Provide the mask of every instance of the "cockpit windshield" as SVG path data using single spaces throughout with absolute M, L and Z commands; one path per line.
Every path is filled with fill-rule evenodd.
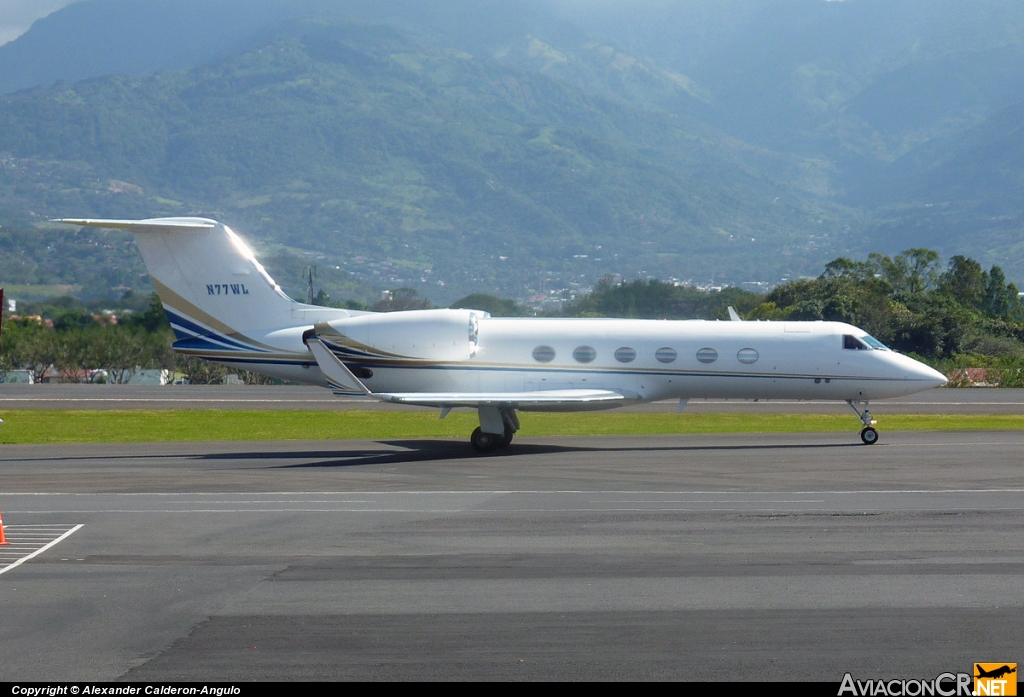
M 870 335 L 864 335 L 859 337 L 851 335 L 843 335 L 843 348 L 847 350 L 890 350 L 885 345 Z

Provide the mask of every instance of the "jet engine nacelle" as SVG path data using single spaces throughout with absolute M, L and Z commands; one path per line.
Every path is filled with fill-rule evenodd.
M 439 361 L 465 361 L 475 354 L 477 347 L 478 325 L 477 319 L 488 314 L 480 311 L 440 309 L 362 315 L 319 323 L 314 326 L 314 334 L 342 353 L 342 358 L 356 360 L 361 357 Z

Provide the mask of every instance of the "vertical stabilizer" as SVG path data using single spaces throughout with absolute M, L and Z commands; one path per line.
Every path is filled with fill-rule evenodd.
M 133 233 L 157 292 L 179 339 L 207 337 L 230 345 L 245 341 L 246 335 L 289 324 L 294 303 L 269 276 L 246 243 L 224 224 L 206 218 L 160 218 L 135 221 L 117 220 L 63 219 L 57 222 L 85 226 L 124 229 Z

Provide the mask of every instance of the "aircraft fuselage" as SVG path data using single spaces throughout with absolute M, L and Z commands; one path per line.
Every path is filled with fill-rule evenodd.
M 325 323 L 317 325 L 319 335 L 372 392 L 527 392 L 543 390 L 602 389 L 624 392 L 634 401 L 701 398 L 848 400 L 863 401 L 906 395 L 944 383 L 943 375 L 898 352 L 864 346 L 858 349 L 844 348 L 844 337 L 865 337 L 865 332 L 848 324 L 832 322 L 753 322 L 602 319 L 492 318 L 470 311 L 445 310 L 370 315 L 329 323 L 339 329 L 335 337 Z M 261 364 L 253 354 L 241 359 L 245 367 L 289 379 L 327 386 L 326 380 L 301 346 L 298 329 L 276 336 L 291 357 Z M 224 355 L 220 360 L 235 366 L 240 363 Z M 387 341 L 374 341 L 374 330 Z M 376 325 L 362 335 L 362 325 Z

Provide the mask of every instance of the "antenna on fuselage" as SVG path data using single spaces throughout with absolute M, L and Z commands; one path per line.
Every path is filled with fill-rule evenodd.
M 307 304 L 313 304 L 314 298 L 313 278 L 318 276 L 316 266 L 307 266 L 304 271 L 303 276 L 307 283 Z

